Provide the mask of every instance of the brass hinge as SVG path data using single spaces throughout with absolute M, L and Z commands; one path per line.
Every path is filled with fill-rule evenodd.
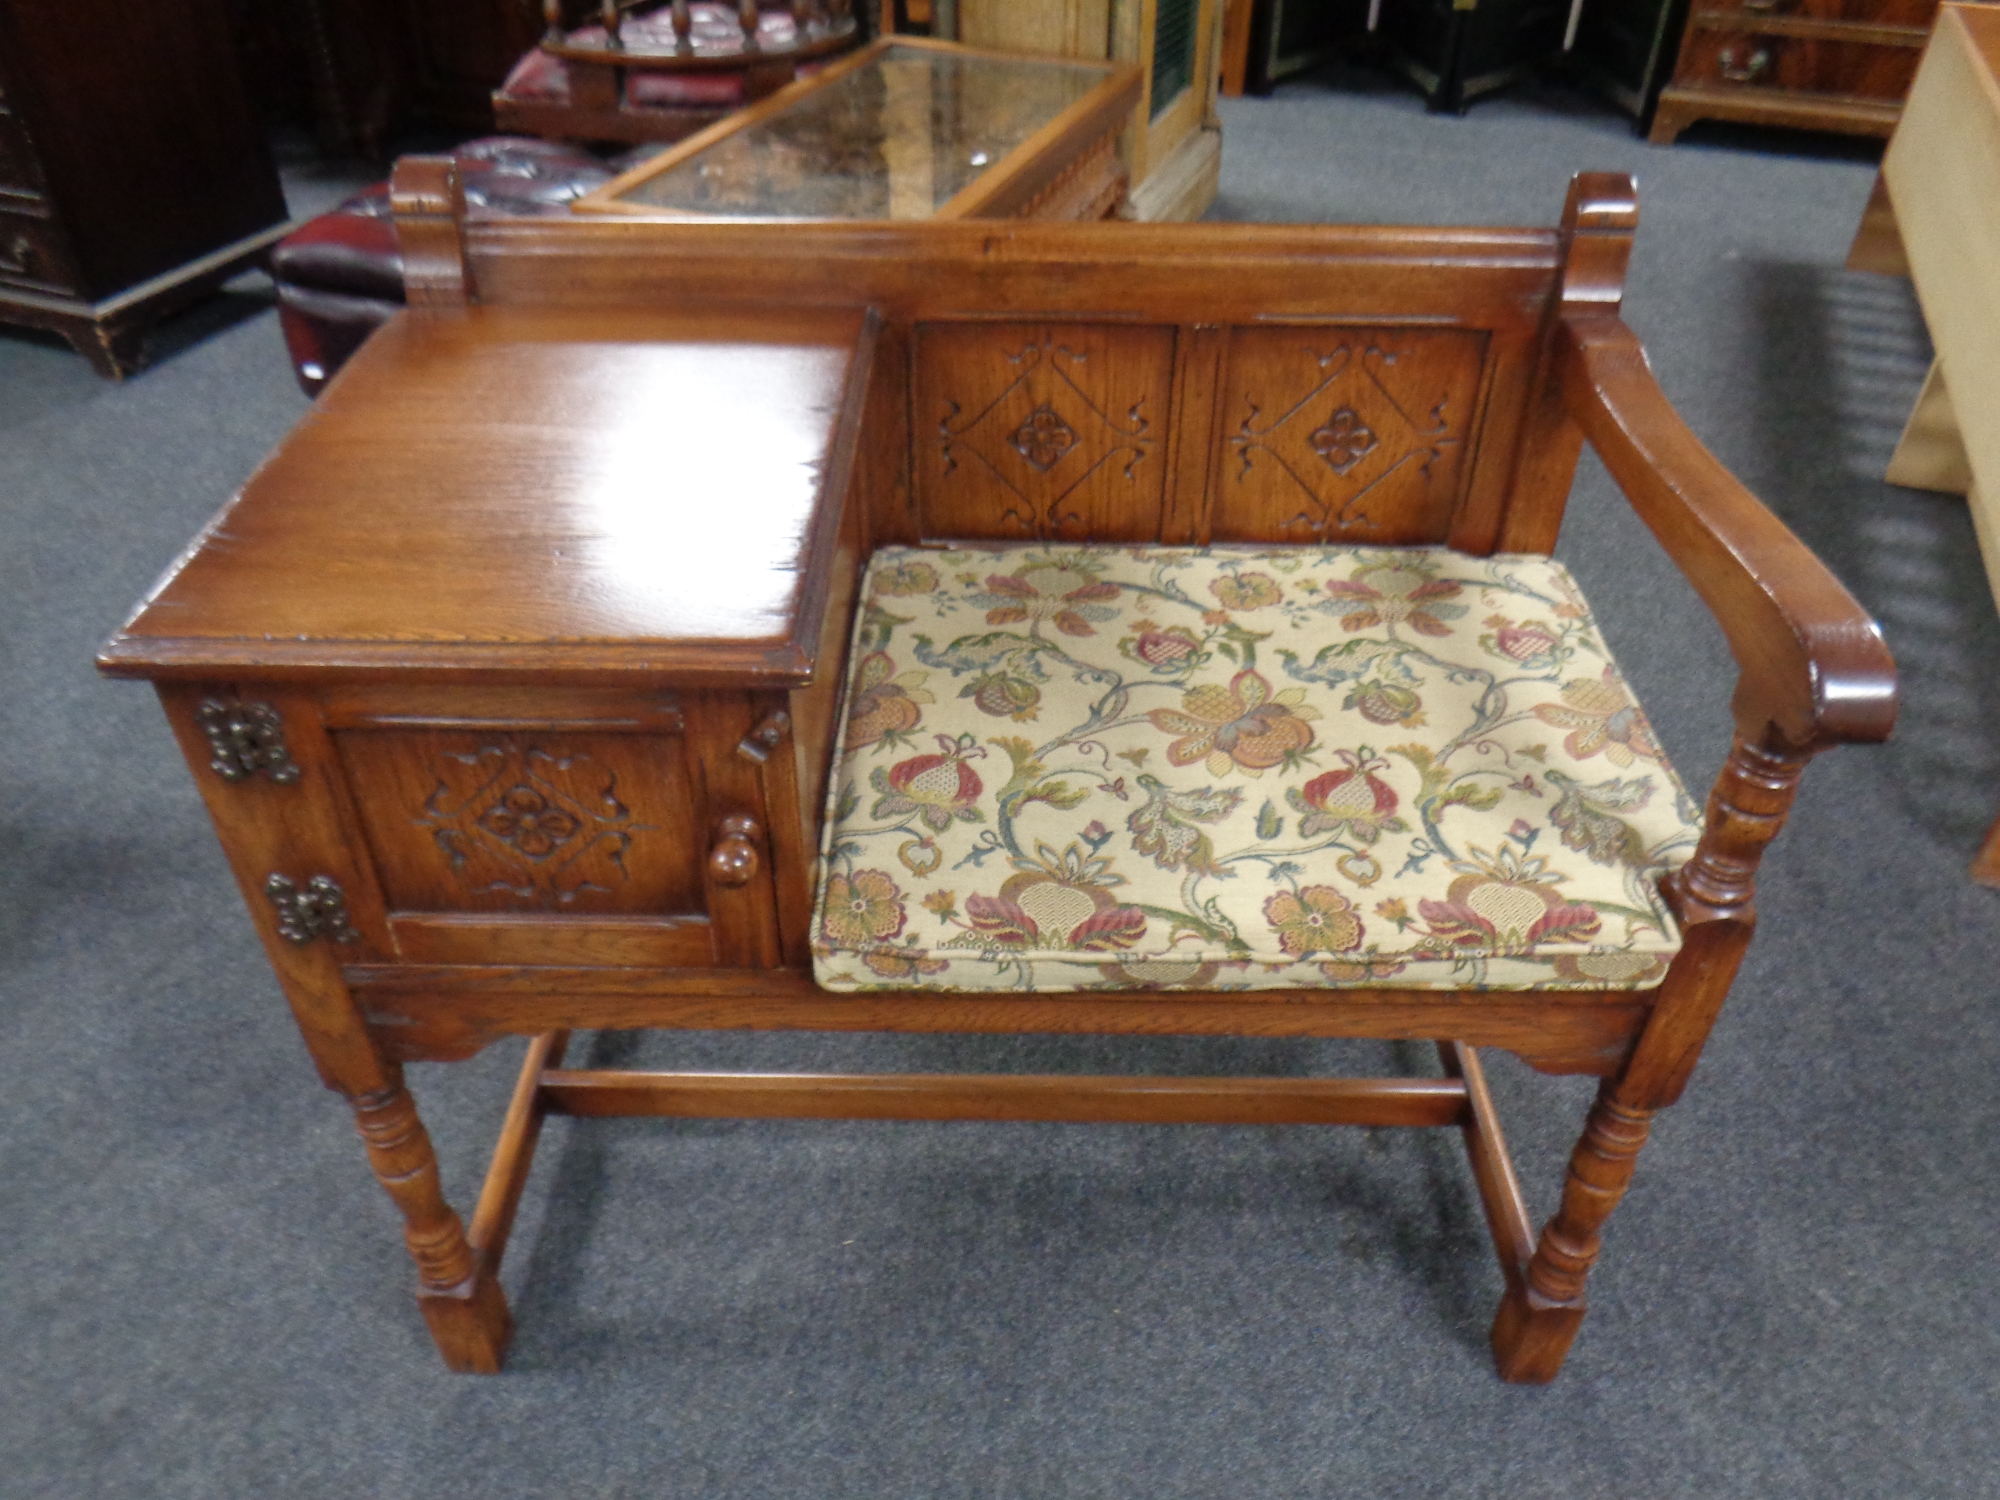
M 312 876 L 301 890 L 291 878 L 272 872 L 265 884 L 265 892 L 278 913 L 278 932 L 290 942 L 303 945 L 323 936 L 336 943 L 351 943 L 359 940 L 359 935 L 350 923 L 342 888 L 326 875 Z

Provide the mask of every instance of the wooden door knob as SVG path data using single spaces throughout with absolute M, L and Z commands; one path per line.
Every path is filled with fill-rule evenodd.
M 756 876 L 760 867 L 759 843 L 763 834 L 760 824 L 752 817 L 745 815 L 731 815 L 723 818 L 718 825 L 719 836 L 708 857 L 709 877 L 717 884 L 734 887 L 746 884 Z

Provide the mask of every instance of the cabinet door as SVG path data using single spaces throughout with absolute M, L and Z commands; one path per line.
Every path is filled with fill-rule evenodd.
M 486 694 L 468 690 L 416 695 L 381 689 L 327 701 L 325 718 L 358 831 L 383 899 L 388 936 L 397 959 L 419 963 L 654 966 L 769 965 L 778 961 L 767 813 L 757 764 L 734 749 L 756 724 L 751 704 L 736 695 L 634 698 L 575 691 L 514 689 Z

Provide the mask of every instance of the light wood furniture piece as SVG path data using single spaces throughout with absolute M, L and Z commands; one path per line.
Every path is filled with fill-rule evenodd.
M 754 219 L 1105 218 L 1120 206 L 1127 186 L 1116 142 L 1142 84 L 1137 68 L 990 52 L 922 38 L 887 37 L 703 131 L 578 200 L 575 212 L 650 215 L 664 212 Z
M 1966 495 L 1990 581 L 2000 601 L 2000 6 L 1945 4 L 1920 68 L 1849 261 L 1873 269 L 1894 270 L 1898 252 L 1914 284 L 1937 356 L 1885 477 L 1897 484 Z M 1996 822 L 1971 870 L 1976 881 L 2000 888 L 2000 822 Z
M 1507 1285 L 1492 1340 L 1507 1379 L 1552 1379 L 1584 1314 L 1584 1282 L 1656 1111 L 1680 1096 L 1752 934 L 1756 870 L 1816 752 L 1889 733 L 1895 672 L 1874 625 L 1818 561 L 1707 452 L 1675 415 L 1617 310 L 1637 212 L 1628 177 L 1580 176 L 1558 230 L 837 222 L 768 226 L 615 217 L 467 222 L 447 161 L 406 159 L 394 182 L 413 306 L 366 346 L 290 438 L 102 651 L 105 672 L 154 680 L 322 1078 L 352 1104 L 374 1169 L 404 1215 L 423 1312 L 451 1368 L 496 1371 L 511 1329 L 497 1274 L 539 1127 L 546 1114 L 1424 1124 L 1462 1132 Z M 1690 860 L 1664 883 L 1682 932 L 1678 958 L 1641 988 L 1461 989 L 1109 990 L 1059 993 L 822 992 L 809 966 L 814 860 L 861 566 L 877 545 L 1029 539 L 1179 544 L 1373 539 L 1479 556 L 1552 547 L 1582 443 L 1588 440 L 1720 623 L 1737 661 L 1735 739 Z M 1441 1042 L 1446 1076 L 1400 1080 L 701 1075 L 563 1069 L 572 1029 L 637 1027 L 1427 1038 Z M 466 1057 L 508 1034 L 535 1038 L 469 1231 L 447 1203 L 402 1063 Z M 1245 443 L 1284 446 L 1259 419 L 1297 347 L 1410 353 L 1322 391 L 1329 437 L 1293 434 L 1333 472 L 1372 452 L 1392 479 L 1365 506 L 1306 516 L 1276 468 L 1245 478 Z M 1532 1233 L 1474 1048 L 1602 1079 L 1552 1221 Z M 1037 471 L 1081 442 L 1123 454 L 1043 507 L 976 462 L 951 414 L 1020 376 L 1023 345 L 1061 351 L 1061 373 L 1012 439 Z
M 918 15 L 903 6 L 903 24 L 977 48 L 1135 64 L 1143 82 L 1120 147 L 1132 188 L 1123 215 L 1140 221 L 1197 220 L 1214 201 L 1219 185 L 1221 127 L 1216 105 L 1223 10 L 1221 0 L 1051 0 L 1030 5 L 1010 0 L 935 0 Z
M 1693 0 L 1671 84 L 1661 92 L 1648 139 L 1671 144 L 1686 127 L 1703 118 L 1886 137 L 1894 130 L 1938 6 L 1938 0 Z
M 62 4 L 6 0 L 0 4 L 0 322 L 44 328 L 62 336 L 106 378 L 119 379 L 139 366 L 144 326 L 206 294 L 266 254 L 287 229 L 284 198 L 260 123 L 248 104 L 221 0 L 163 0 L 138 7 L 96 0 Z

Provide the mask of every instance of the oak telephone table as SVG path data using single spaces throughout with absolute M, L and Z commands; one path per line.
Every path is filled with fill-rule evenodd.
M 1492 1340 L 1505 1378 L 1552 1379 L 1584 1314 L 1583 1284 L 1656 1110 L 1679 1097 L 1750 938 L 1756 868 L 1815 752 L 1889 733 L 1895 673 L 1873 624 L 1821 565 L 1681 425 L 1616 311 L 1637 208 L 1629 178 L 1578 177 L 1559 229 L 831 222 L 770 226 L 615 217 L 467 221 L 450 162 L 406 160 L 394 182 L 413 305 L 376 335 L 101 654 L 105 671 L 154 679 L 319 1071 L 353 1106 L 376 1173 L 403 1213 L 425 1317 L 453 1369 L 496 1371 L 511 1328 L 496 1273 L 544 1114 L 1414 1125 L 1461 1130 L 1506 1285 Z M 1438 1041 L 1445 1076 L 1396 1079 L 683 1074 L 561 1068 L 569 1027 L 1344 1036 Z M 1703 815 L 1678 787 L 1566 574 L 1546 557 L 1586 437 L 1718 620 L 1736 657 L 1735 743 Z M 400 1064 L 463 1057 L 510 1033 L 534 1038 L 469 1232 L 447 1203 Z M 1552 1221 L 1532 1231 L 1474 1048 L 1602 1079 Z

